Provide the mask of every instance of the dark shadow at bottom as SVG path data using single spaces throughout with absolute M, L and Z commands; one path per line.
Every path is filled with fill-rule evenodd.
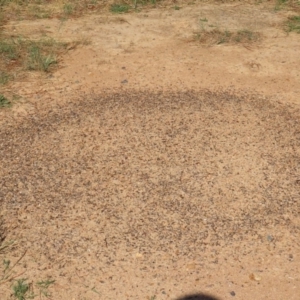
M 221 300 L 217 298 L 210 295 L 204 294 L 190 294 L 192 295 L 188 295 L 175 299 L 178 300 Z

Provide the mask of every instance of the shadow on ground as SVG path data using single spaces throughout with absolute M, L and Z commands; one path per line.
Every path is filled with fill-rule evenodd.
M 175 300 L 221 300 L 210 295 L 204 294 L 190 294 L 192 295 L 187 295 L 179 298 Z

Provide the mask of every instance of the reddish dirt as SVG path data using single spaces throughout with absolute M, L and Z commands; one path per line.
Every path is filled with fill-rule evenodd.
M 5 91 L 19 95 L 23 98 L 11 108 L 0 111 L 0 144 L 2 213 L 7 234 L 6 241 L 17 241 L 0 257 L 15 262 L 22 257 L 14 269 L 16 278 L 27 278 L 36 293 L 35 281 L 51 278 L 56 281 L 49 289 L 53 299 L 151 299 L 174 299 L 185 294 L 200 292 L 211 294 L 220 299 L 300 299 L 300 220 L 300 123 L 300 35 L 282 31 L 282 23 L 291 12 L 285 11 L 276 12 L 269 5 L 227 5 L 191 5 L 178 10 L 171 9 L 143 11 L 139 14 L 115 15 L 92 15 L 62 23 L 57 20 L 12 22 L 6 25 L 7 32 L 38 37 L 43 32 L 58 39 L 69 40 L 88 39 L 92 44 L 70 50 L 61 60 L 62 68 L 44 77 L 33 72 L 26 80 L 9 84 Z M 259 32 L 263 38 L 258 42 L 245 44 L 200 44 L 194 37 L 194 33 L 211 25 L 230 30 L 246 29 Z M 10 299 L 12 291 L 10 283 L 0 285 L 3 299 Z

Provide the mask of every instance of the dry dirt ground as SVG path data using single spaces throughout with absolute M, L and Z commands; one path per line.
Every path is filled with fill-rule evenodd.
M 36 294 L 35 282 L 49 278 L 56 281 L 49 289 L 52 299 L 174 299 L 187 293 L 202 292 L 213 295 L 219 299 L 281 299 L 298 300 L 300 293 L 300 123 L 300 34 L 283 32 L 282 23 L 291 12 L 277 11 L 266 5 L 233 4 L 184 5 L 181 9 L 151 9 L 119 16 L 105 13 L 62 22 L 56 19 L 7 23 L 5 30 L 24 35 L 37 36 L 44 34 L 63 40 L 89 39 L 90 45 L 71 50 L 60 60 L 63 67 L 50 75 L 42 76 L 33 73 L 24 81 L 10 83 L 6 89 L 23 97 L 10 109 L 0 110 L 0 146 L 0 195 L 7 241 L 14 240 L 15 244 L 0 256 L 15 263 L 14 278 L 26 278 Z M 261 40 L 254 43 L 215 44 L 208 40 L 204 45 L 195 39 L 195 33 L 211 26 L 231 30 L 246 29 L 261 33 Z M 11 281 L 0 286 L 1 299 L 12 299 Z

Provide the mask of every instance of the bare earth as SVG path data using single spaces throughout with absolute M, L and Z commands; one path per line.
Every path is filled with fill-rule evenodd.
M 61 40 L 89 39 L 90 45 L 71 50 L 60 60 L 64 67 L 45 77 L 32 73 L 26 80 L 13 82 L 6 89 L 23 97 L 11 110 L 0 110 L 0 197 L 7 235 L 6 241 L 15 240 L 15 245 L 6 253 L 0 255 L 1 260 L 9 258 L 15 263 L 22 257 L 14 269 L 16 275 L 31 282 L 52 278 L 56 282 L 50 289 L 53 299 L 151 299 L 174 299 L 187 293 L 204 292 L 221 299 L 266 299 L 298 300 L 300 293 L 300 77 L 300 34 L 283 32 L 281 23 L 291 12 L 285 11 L 276 12 L 271 7 L 260 5 L 201 5 L 183 6 L 179 11 L 170 8 L 158 9 L 123 15 L 91 15 L 63 22 L 54 19 L 8 23 L 5 29 L 16 34 L 39 36 L 43 33 Z M 261 33 L 262 40 L 251 44 L 199 44 L 193 33 L 210 24 L 233 31 L 246 28 Z M 0 286 L 1 299 L 11 299 L 11 286 L 7 284 Z M 209 20 L 203 25 L 202 18 Z

